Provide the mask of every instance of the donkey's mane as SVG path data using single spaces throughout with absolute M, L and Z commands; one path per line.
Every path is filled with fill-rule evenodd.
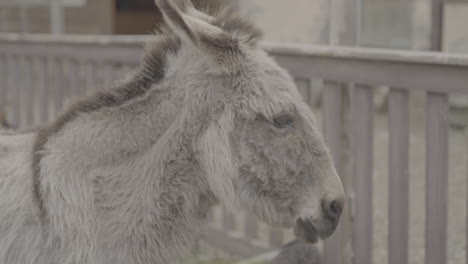
M 51 124 L 39 128 L 33 148 L 33 156 L 32 161 L 34 194 L 42 210 L 44 209 L 40 192 L 39 182 L 40 168 L 40 162 L 42 158 L 44 146 L 47 142 L 49 137 L 59 131 L 69 122 L 75 119 L 79 114 L 93 112 L 106 107 L 118 107 L 133 99 L 144 96 L 151 88 L 153 84 L 157 83 L 164 78 L 166 61 L 167 55 L 178 51 L 181 42 L 176 38 L 167 36 L 151 43 L 151 48 L 147 50 L 142 62 L 139 68 L 129 80 L 117 84 L 111 88 L 95 92 L 89 95 L 83 97 L 70 104 Z
M 70 104 L 51 124 L 39 128 L 32 152 L 33 186 L 34 195 L 43 213 L 44 209 L 40 192 L 40 184 L 39 180 L 40 172 L 40 164 L 43 154 L 44 146 L 47 142 L 50 136 L 60 131 L 67 123 L 72 121 L 78 116 L 83 113 L 88 113 L 97 111 L 103 108 L 116 107 L 120 106 L 131 100 L 144 96 L 151 88 L 155 84 L 161 81 L 165 76 L 168 55 L 177 53 L 181 47 L 182 43 L 179 38 L 167 29 L 165 25 L 161 25 L 157 40 L 147 43 L 145 49 L 146 51 L 140 66 L 129 80 L 119 83 L 108 89 L 98 91 L 83 97 Z M 230 34 L 243 36 L 250 44 L 256 43 L 261 39 L 262 33 L 254 25 L 230 8 L 224 8 L 220 10 L 208 10 L 208 13 L 212 15 L 214 19 L 211 24 L 220 28 Z

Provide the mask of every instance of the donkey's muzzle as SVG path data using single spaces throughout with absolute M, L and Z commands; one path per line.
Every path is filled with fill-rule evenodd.
M 321 200 L 322 213 L 323 217 L 318 221 L 307 220 L 299 219 L 296 221 L 296 225 L 294 229 L 297 238 L 310 243 L 315 243 L 319 240 L 317 238 L 324 239 L 332 235 L 336 228 L 339 222 L 340 217 L 343 210 L 344 199 L 339 198 L 341 199 Z

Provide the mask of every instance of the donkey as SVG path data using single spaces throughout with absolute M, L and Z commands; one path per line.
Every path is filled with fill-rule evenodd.
M 189 0 L 157 0 L 156 4 L 163 13 L 165 26 L 161 33 L 162 38 L 147 45 L 146 54 L 138 70 L 112 88 L 82 99 L 70 106 L 52 123 L 27 133 L 0 136 L 0 263 L 57 264 L 117 264 L 121 263 L 158 264 L 172 263 L 187 251 L 198 237 L 208 210 L 219 201 L 231 208 L 253 213 L 260 219 L 272 225 L 294 227 L 297 237 L 310 243 L 330 236 L 336 227 L 343 207 L 344 194 L 341 182 L 309 108 L 303 102 L 290 76 L 259 47 L 261 32 L 241 17 L 227 10 L 209 14 L 195 9 Z

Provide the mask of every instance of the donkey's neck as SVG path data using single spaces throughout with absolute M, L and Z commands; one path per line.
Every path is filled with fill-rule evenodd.
M 116 106 L 112 105 L 89 111 L 77 112 L 72 119 L 61 125 L 59 130 L 48 137 L 41 151 L 40 167 L 41 175 L 40 187 L 53 239 L 60 241 L 59 247 L 73 247 L 78 244 L 100 248 L 101 263 L 169 263 L 191 245 L 198 233 L 199 227 L 209 207 L 215 202 L 201 169 L 194 156 L 193 145 L 206 123 L 199 121 L 208 119 L 195 107 L 206 105 L 202 96 L 195 96 L 194 100 L 187 100 L 187 79 L 195 75 L 177 67 L 175 72 L 170 65 L 165 77 L 143 94 Z M 64 208 L 62 196 L 69 202 L 62 212 L 56 208 Z M 196 87 L 204 87 L 205 83 L 197 83 Z M 82 238 L 79 242 L 76 237 Z
M 205 219 L 208 209 L 214 204 L 215 199 L 209 188 L 203 173 L 196 160 L 192 144 L 203 127 L 203 123 L 193 124 L 192 111 L 182 110 L 171 125 L 156 142 L 143 153 L 127 159 L 122 164 L 114 165 L 113 170 L 119 173 L 98 179 L 100 187 L 96 194 L 100 200 L 98 212 L 103 212 L 101 216 L 103 227 L 102 243 L 108 245 L 113 244 L 111 248 L 128 248 L 128 252 L 123 253 L 115 259 L 119 261 L 126 256 L 148 256 L 142 263 L 169 263 L 192 245 L 199 232 L 201 223 Z M 164 245 L 161 245 L 161 238 L 164 238 Z M 130 263 L 136 259 L 128 259 Z M 106 257 L 114 258 L 110 255 Z

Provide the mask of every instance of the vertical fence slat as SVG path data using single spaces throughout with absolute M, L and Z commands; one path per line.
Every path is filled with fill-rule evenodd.
M 409 196 L 409 100 L 408 91 L 399 89 L 391 89 L 389 97 L 389 197 L 389 264 L 408 264 L 408 246 Z
M 75 60 L 77 73 L 76 79 L 77 77 L 77 85 L 76 90 L 77 88 L 76 94 L 80 96 L 85 95 L 87 92 L 87 64 L 85 60 Z
M 6 90 L 7 92 L 6 85 L 6 79 L 7 77 L 5 56 L 2 54 L 0 54 L 0 111 L 7 110 L 1 108 L 5 108 L 7 104 L 7 95 Z
M 54 67 L 55 67 L 54 78 L 56 81 L 54 97 L 55 99 L 55 109 L 56 113 L 58 113 L 62 110 L 64 102 L 65 94 L 66 94 L 65 75 L 66 71 L 65 70 L 65 62 L 63 58 L 58 58 L 54 60 L 53 59 Z
M 3 114 L 3 118 L 7 119 L 8 103 L 8 98 L 7 73 L 7 64 L 6 57 L 4 54 L 0 54 L 0 119 Z M 8 120 L 3 120 L 6 121 Z
M 79 73 L 78 62 L 75 60 L 69 60 L 67 64 L 68 66 L 69 77 L 68 80 L 68 92 L 67 96 L 73 96 L 75 97 L 80 95 L 80 92 L 78 86 L 79 86 L 78 81 L 79 83 Z
M 38 96 L 36 102 L 36 108 L 39 112 L 39 114 L 37 122 L 40 123 L 48 121 L 48 104 L 47 100 L 48 96 L 48 90 L 46 84 L 48 70 L 47 69 L 47 65 L 45 57 L 40 57 L 36 59 L 37 68 L 36 66 L 37 75 L 37 79 L 36 86 Z
M 35 87 L 33 86 L 34 70 L 32 66 L 32 62 L 31 57 L 25 57 L 23 60 L 23 64 L 22 68 L 23 70 L 21 73 L 23 79 L 22 90 L 22 97 L 23 107 L 25 107 L 21 110 L 25 112 L 25 116 L 22 127 L 26 128 L 32 126 L 34 118 L 34 97 Z
M 323 130 L 326 143 L 332 155 L 335 166 L 340 177 L 343 177 L 342 162 L 342 155 L 343 139 L 342 135 L 343 131 L 343 85 L 338 83 L 328 81 L 324 83 L 323 98 L 324 107 L 323 110 Z M 343 263 L 343 253 L 342 249 L 343 231 L 343 221 L 341 221 L 334 234 L 324 242 L 323 263 L 326 264 L 339 264 Z M 345 182 L 342 178 L 343 184 Z
M 19 87 L 19 81 L 18 83 L 19 78 L 18 69 L 18 56 L 13 54 L 8 56 L 8 86 L 11 105 L 11 109 L 13 113 L 13 119 L 11 120 L 13 127 L 18 127 L 20 120 L 20 100 L 19 102 L 20 95 L 18 87 Z
M 103 83 L 103 89 L 108 89 L 112 84 L 114 80 L 114 71 L 113 64 L 110 62 L 106 62 L 102 65 Z
M 426 248 L 426 264 L 438 264 L 446 262 L 447 250 L 447 199 L 448 177 L 448 94 L 442 94 L 429 92 L 427 96 L 426 109 L 426 224 L 425 228 L 426 236 L 425 240 Z
M 18 73 L 17 72 L 18 77 L 18 81 L 16 86 L 15 89 L 17 89 L 18 98 L 17 103 L 18 101 L 19 120 L 18 124 L 19 128 L 24 128 L 26 127 L 27 111 L 25 111 L 27 108 L 27 101 L 26 103 L 27 91 L 28 87 L 26 87 L 26 81 L 28 77 L 27 74 L 27 70 L 26 59 L 24 55 L 19 55 L 18 58 L 18 69 L 17 67 Z
M 372 241 L 373 225 L 372 221 L 373 213 L 373 189 L 372 179 L 373 159 L 373 93 L 372 88 L 368 86 L 357 85 L 353 88 L 352 101 L 352 139 L 351 146 L 352 146 L 354 189 L 355 203 L 353 240 L 354 256 L 354 263 L 359 264 L 372 264 Z
M 55 77 L 55 70 L 54 59 L 51 57 L 46 57 L 46 65 L 45 70 L 46 72 L 45 77 L 45 81 L 47 92 L 47 96 L 45 99 L 45 103 L 44 107 L 47 107 L 47 121 L 50 121 L 54 119 L 56 115 L 55 102 L 55 90 L 57 85 Z
M 306 79 L 296 79 L 295 82 L 296 86 L 304 101 L 305 102 L 308 104 L 310 104 L 310 99 L 309 101 L 310 95 L 310 81 Z
M 93 62 L 89 61 L 85 63 L 86 73 L 86 91 L 90 92 L 91 91 L 95 91 L 97 88 L 97 82 L 96 71 L 97 67 L 95 63 Z

